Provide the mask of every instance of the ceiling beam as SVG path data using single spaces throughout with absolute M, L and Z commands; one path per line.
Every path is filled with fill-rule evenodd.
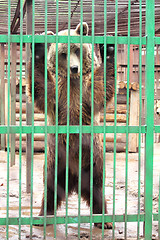
M 125 12 L 128 10 L 128 3 L 127 6 L 122 9 L 118 14 L 118 18 Z M 107 22 L 107 24 L 112 22 L 115 18 L 115 14 L 114 17 L 110 18 Z M 140 1 L 138 0 L 135 0 L 131 1 L 131 6 Z
M 17 6 L 14 17 L 13 18 L 11 25 L 11 34 L 16 34 L 18 29 L 20 25 L 20 0 L 18 0 Z M 25 0 L 23 6 L 23 20 L 26 12 L 26 2 L 30 3 L 31 5 L 32 1 L 33 0 Z

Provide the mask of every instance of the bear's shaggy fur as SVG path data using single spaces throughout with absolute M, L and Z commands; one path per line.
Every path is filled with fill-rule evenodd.
M 58 125 L 67 125 L 67 44 L 63 43 L 59 43 L 58 46 Z M 99 134 L 94 134 L 93 145 L 93 214 L 102 214 L 102 185 L 103 163 L 103 152 Z M 91 125 L 91 46 L 88 44 L 83 44 L 83 76 L 82 83 L 83 87 L 82 102 L 82 125 Z M 56 103 L 55 99 L 56 71 L 56 44 L 53 42 L 49 48 L 47 74 L 47 107 L 49 124 L 55 125 L 55 115 Z M 44 101 L 45 97 L 44 86 L 44 44 L 35 44 L 35 56 L 34 79 L 34 98 L 36 106 L 44 113 Z M 48 134 L 48 150 L 47 173 L 47 215 L 54 215 L 54 197 L 55 165 L 55 134 Z M 82 198 L 90 205 L 90 161 L 91 133 L 82 134 L 82 146 L 81 193 Z M 68 192 L 70 195 L 73 191 L 78 192 L 79 158 L 79 134 L 69 134 L 69 175 Z M 69 125 L 79 125 L 80 99 L 80 70 L 73 64 L 75 72 L 70 71 L 70 106 Z M 66 159 L 66 134 L 58 134 L 58 168 L 57 201 L 57 207 L 59 207 L 61 203 L 65 198 Z M 104 103 L 104 67 L 102 63 L 101 66 L 94 55 L 94 117 L 103 109 Z M 114 66 L 109 62 L 106 67 L 106 99 L 107 103 L 111 100 L 114 90 Z M 73 63 L 76 58 L 80 63 L 80 45 L 71 43 L 70 48 L 70 57 L 73 53 Z M 29 65 L 29 94 L 31 97 L 32 91 L 32 58 Z M 80 35 L 80 23 L 75 30 L 71 30 L 70 35 Z M 83 22 L 83 35 L 88 35 L 88 25 Z M 39 215 L 44 215 L 44 198 L 43 196 L 41 210 Z M 59 35 L 68 35 L 68 30 L 64 30 L 59 33 Z M 105 223 L 105 228 L 111 228 L 113 224 L 109 223 Z M 107 213 L 106 201 L 105 203 L 105 213 Z M 97 223 L 96 226 L 101 227 L 102 225 Z M 70 60 L 70 68 L 72 64 Z

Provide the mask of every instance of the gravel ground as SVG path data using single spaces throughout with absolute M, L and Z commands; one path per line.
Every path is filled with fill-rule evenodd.
M 127 210 L 128 214 L 137 214 L 138 178 L 138 154 L 133 153 L 128 155 L 128 181 Z M 116 173 L 115 208 L 116 214 L 125 214 L 125 170 L 126 166 L 125 161 L 125 153 L 117 153 L 116 158 Z M 33 216 L 37 216 L 40 209 L 43 186 L 43 172 L 44 154 L 34 155 L 34 174 L 33 178 L 34 183 L 33 188 Z M 19 156 L 16 154 L 16 166 L 10 167 L 9 186 L 9 217 L 19 217 Z M 7 166 L 6 162 L 7 156 L 6 152 L 0 151 L 0 168 L 1 172 L 0 177 L 0 217 L 6 217 L 7 175 Z M 107 153 L 106 156 L 106 188 L 105 186 L 106 197 L 108 201 L 108 210 L 109 214 L 112 214 L 113 199 L 113 153 Z M 154 213 L 158 213 L 158 197 L 160 165 L 159 163 L 160 155 L 160 144 L 155 144 L 154 161 L 154 178 L 153 201 L 153 209 Z M 30 216 L 30 194 L 26 194 L 26 169 L 25 154 L 22 157 L 22 174 L 21 187 L 22 191 L 21 196 L 22 210 L 21 215 L 24 217 Z M 21 226 L 21 239 L 37 239 L 43 239 L 43 227 L 33 227 L 33 236 L 30 238 L 30 230 L 29 226 Z M 141 199 L 140 204 L 142 214 L 144 211 L 144 150 L 142 147 L 141 158 Z M 76 194 L 73 194 L 69 199 L 68 215 L 74 215 L 74 216 L 78 214 L 78 199 Z M 136 239 L 137 233 L 137 223 L 127 223 L 127 239 Z M 77 224 L 68 224 L 68 239 L 78 239 L 78 229 Z M 124 223 L 116 223 L 115 230 L 115 239 L 124 239 Z M 81 239 L 90 239 L 90 224 L 81 224 Z M 19 230 L 18 226 L 9 226 L 9 239 L 14 240 L 18 239 Z M 57 235 L 56 239 L 65 239 L 65 225 L 57 225 Z M 102 239 L 102 231 L 92 226 L 92 239 L 99 240 L 97 239 Z M 54 239 L 54 229 L 52 224 L 46 228 L 46 240 Z M 89 215 L 89 210 L 84 201 L 81 201 L 81 215 Z M 152 239 L 158 239 L 158 223 L 153 221 L 153 232 Z M 6 226 L 0 226 L 0 239 L 6 239 Z M 104 239 L 112 239 L 112 230 L 104 230 Z M 65 216 L 65 202 L 56 214 L 59 216 Z M 140 226 L 140 236 L 143 240 L 143 223 Z

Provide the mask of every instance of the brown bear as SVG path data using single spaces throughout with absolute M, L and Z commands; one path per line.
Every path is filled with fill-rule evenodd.
M 79 125 L 80 99 L 80 71 L 82 71 L 82 85 L 83 89 L 82 98 L 82 125 L 91 125 L 91 73 L 92 53 L 90 44 L 83 44 L 83 68 L 80 70 L 80 44 L 74 43 L 70 43 L 70 90 L 69 123 L 71 125 Z M 67 92 L 68 48 L 66 43 L 59 43 L 58 46 L 58 125 L 67 125 Z M 103 151 L 99 134 L 94 133 L 93 144 L 93 214 L 102 214 L 102 185 L 103 163 Z M 49 48 L 48 54 L 47 75 L 47 111 L 49 124 L 55 125 L 55 117 L 56 101 L 55 97 L 56 75 L 56 44 L 52 43 Z M 35 46 L 34 88 L 34 98 L 36 106 L 43 112 L 45 107 L 44 102 L 45 97 L 44 86 L 44 44 L 38 43 Z M 90 183 L 91 133 L 82 133 L 82 159 L 81 180 L 81 196 L 90 206 Z M 47 177 L 47 215 L 52 215 L 54 214 L 55 162 L 55 134 L 48 134 Z M 69 134 L 69 151 L 68 194 L 71 194 L 73 191 L 78 192 L 79 158 L 79 134 Z M 65 197 L 66 162 L 66 134 L 58 134 L 58 160 L 57 209 L 61 204 Z M 94 54 L 94 118 L 103 109 L 104 103 L 104 69 L 103 62 L 101 65 Z M 108 62 L 106 69 L 106 98 L 107 104 L 111 99 L 114 92 L 114 68 L 112 63 Z M 31 97 L 32 91 L 32 58 L 29 65 L 29 94 Z M 75 30 L 71 29 L 70 35 L 80 36 L 80 25 L 79 23 Z M 88 27 L 87 23 L 83 23 L 83 35 L 88 35 Z M 41 209 L 39 216 L 44 215 L 44 196 L 43 194 Z M 59 35 L 68 35 L 68 30 L 59 31 Z M 105 223 L 104 228 L 112 228 L 112 223 Z M 96 223 L 95 225 L 100 228 L 102 227 L 102 223 Z M 105 202 L 105 213 L 107 213 L 106 200 Z M 97 124 L 95 119 L 94 124 Z

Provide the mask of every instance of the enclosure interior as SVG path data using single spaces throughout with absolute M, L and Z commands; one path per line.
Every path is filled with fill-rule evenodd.
M 71 239 L 89 238 L 94 239 L 128 239 L 132 238 L 139 239 L 160 239 L 160 200 L 159 196 L 160 188 L 159 178 L 160 168 L 160 68 L 160 30 L 159 26 L 160 4 L 158 0 L 101 1 L 79 0 L 74 1 L 2 0 L 0 4 L 0 144 L 1 151 L 0 166 L 1 171 L 0 182 L 0 239 L 13 239 L 17 236 L 22 239 L 34 236 L 34 239 L 44 238 L 49 239 L 67 237 Z M 92 82 L 91 93 L 92 110 L 91 115 L 91 124 L 87 126 L 82 125 L 82 109 L 80 109 L 79 125 L 70 125 L 69 113 L 67 117 L 67 125 L 58 125 L 58 113 L 54 125 L 49 125 L 47 119 L 47 51 L 52 43 L 57 45 L 64 42 L 69 47 L 73 43 L 80 43 L 80 64 L 82 68 L 82 47 L 84 43 L 90 44 L 92 56 L 91 72 L 94 72 L 94 53 L 100 64 L 111 64 L 114 69 L 115 81 L 115 92 L 112 101 L 107 105 L 104 97 L 104 108 L 96 117 L 97 126 L 93 120 L 94 102 L 94 74 L 90 77 Z M 81 191 L 68 197 L 68 177 L 67 173 L 69 166 L 69 136 L 77 133 L 82 140 L 82 134 L 91 134 L 91 152 L 90 161 L 91 173 L 93 168 L 93 139 L 95 134 L 100 135 L 100 141 L 103 151 L 103 199 L 107 199 L 108 214 L 104 214 L 104 204 L 102 214 L 93 215 L 93 174 L 91 174 L 90 186 L 91 192 L 90 199 L 91 205 L 90 209 L 81 197 Z M 58 148 L 58 136 L 65 133 L 67 137 L 65 159 L 68 164 L 66 171 L 65 200 L 60 208 L 55 210 L 55 215 L 48 217 L 45 212 L 44 217 L 38 217 L 40 209 L 42 195 L 45 190 L 45 200 L 47 196 L 47 182 L 43 180 L 43 173 L 47 174 L 47 151 L 48 145 L 47 140 L 50 134 L 55 134 L 57 150 Z M 31 100 L 28 95 L 28 65 L 31 56 L 34 60 L 35 53 L 31 49 L 35 49 L 37 43 L 44 44 L 45 54 L 45 113 L 41 112 L 34 104 L 34 93 Z M 75 29 L 78 23 L 87 22 L 89 29 L 88 36 L 82 36 L 82 28 L 79 36 L 58 36 L 58 32 L 65 29 Z M 68 114 L 70 110 L 70 75 L 67 71 L 68 76 L 67 95 Z M 80 71 L 80 107 L 83 103 L 81 98 L 83 91 L 82 82 L 83 76 Z M 113 222 L 113 230 L 104 230 L 104 222 Z M 79 139 L 79 165 L 81 167 L 82 149 L 82 143 Z M 98 229 L 93 225 L 97 222 L 102 222 L 102 230 Z M 81 190 L 81 168 L 79 168 L 78 183 Z M 104 87 L 106 80 L 106 70 L 104 66 Z M 47 35 L 47 31 L 52 31 L 55 35 Z M 45 224 L 40 228 L 32 224 Z M 32 65 L 32 71 L 34 71 L 35 65 L 33 60 Z M 58 87 L 58 73 L 55 81 Z M 32 76 L 32 85 L 34 88 L 34 76 Z M 58 101 L 56 96 L 56 105 L 58 110 Z M 56 56 L 58 56 L 58 50 L 56 46 Z M 68 55 L 70 55 L 70 48 L 68 47 Z M 56 197 L 53 201 L 56 206 Z M 68 69 L 70 64 L 68 60 Z M 46 226 L 49 223 L 53 225 Z

